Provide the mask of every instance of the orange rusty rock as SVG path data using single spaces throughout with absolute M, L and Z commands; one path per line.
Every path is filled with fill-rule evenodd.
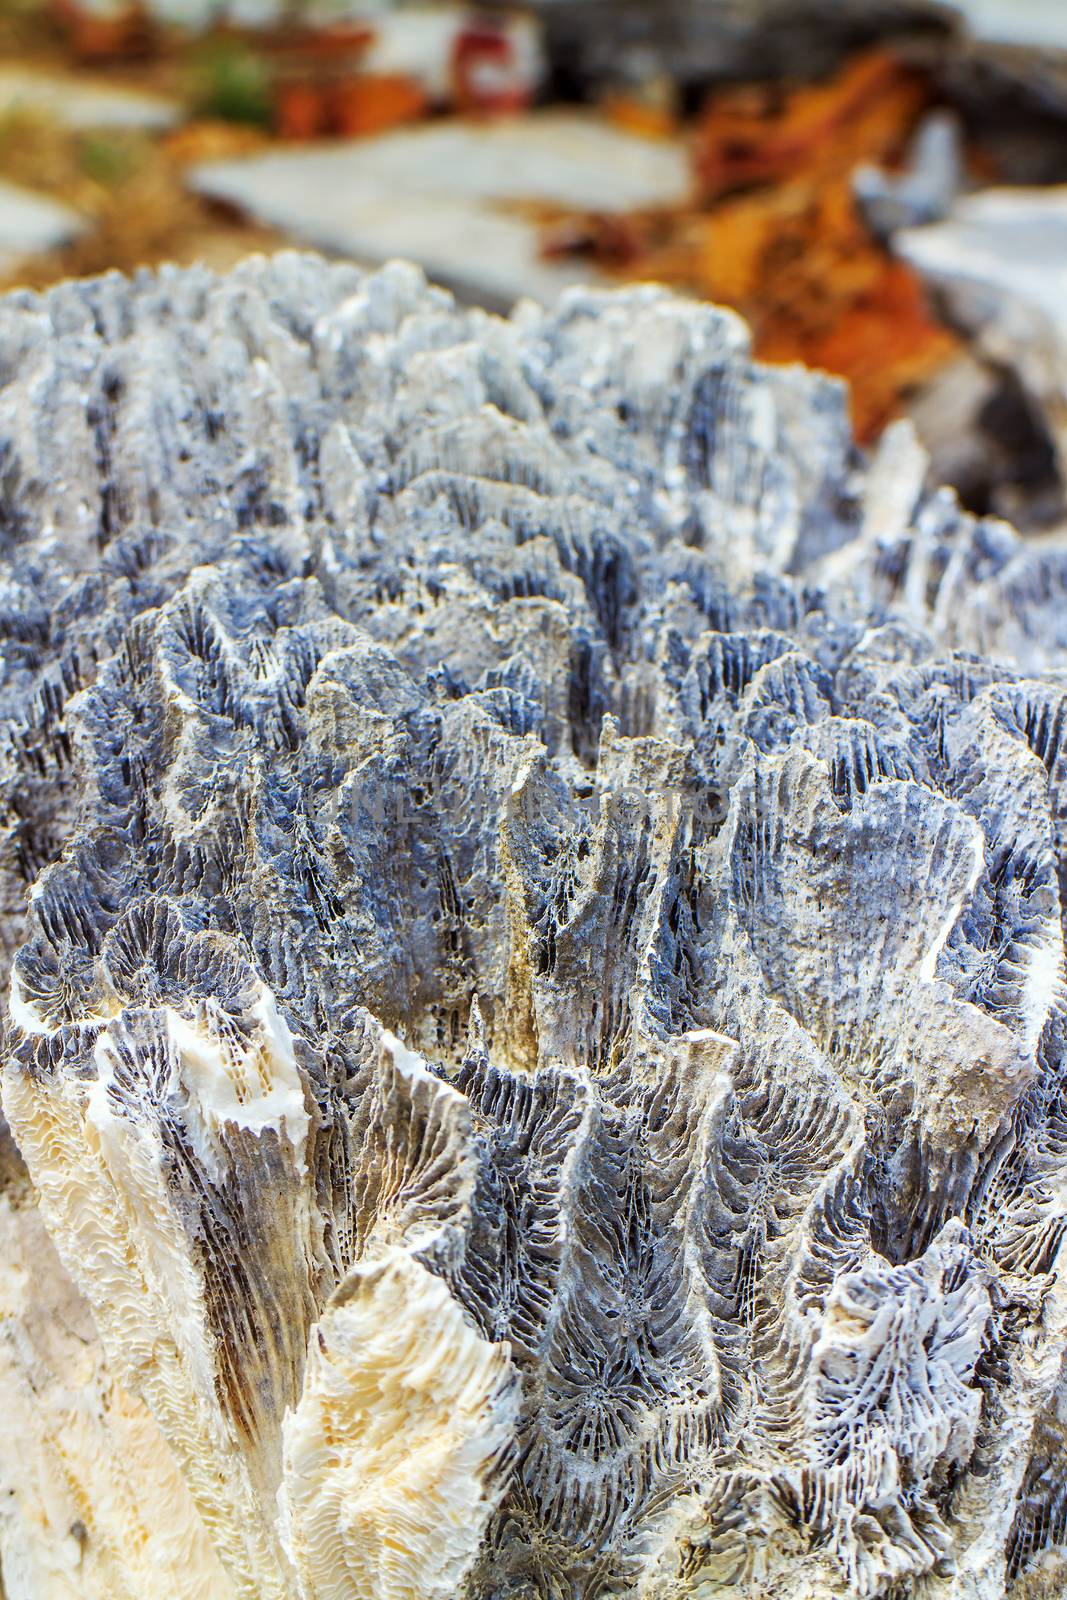
M 756 355 L 775 361 L 799 360 L 846 377 L 852 384 L 854 421 L 861 440 L 871 439 L 892 416 L 907 390 L 934 372 L 958 347 L 954 337 L 929 314 L 920 281 L 907 266 L 894 260 L 866 233 L 843 182 L 820 189 L 796 183 L 723 203 L 706 214 L 686 235 L 681 251 L 676 243 L 654 257 L 639 260 L 639 273 L 683 284 L 709 299 L 736 307 L 752 325 Z
M 903 263 L 886 262 L 878 280 L 828 320 L 822 331 L 805 334 L 783 322 L 767 324 L 755 338 L 756 355 L 771 361 L 800 360 L 845 378 L 850 383 L 853 421 L 857 436 L 863 444 L 872 441 L 899 410 L 902 397 L 937 371 L 960 348 L 954 336 L 932 319 L 926 309 L 921 283 Z
M 416 79 L 401 74 L 385 75 L 362 74 L 335 85 L 329 96 L 329 120 L 332 131 L 343 136 L 359 136 L 370 135 L 423 117 L 428 111 L 427 95 Z
M 854 204 L 850 175 L 861 161 L 890 162 L 903 150 L 930 95 L 921 77 L 883 53 L 855 58 L 829 84 L 783 92 L 779 87 L 760 86 L 721 93 L 704 109 L 692 136 L 698 191 L 690 208 L 609 219 L 599 216 L 557 218 L 545 234 L 548 253 L 580 253 L 621 277 L 659 280 L 740 310 L 752 327 L 755 352 L 760 358 L 818 366 L 850 380 L 855 425 L 860 439 L 870 441 L 899 408 L 903 396 L 955 353 L 958 342 L 931 316 L 918 279 L 871 236 Z
M 895 155 L 931 96 L 925 78 L 889 54 L 876 51 L 855 58 L 829 83 L 786 90 L 777 85 L 727 91 L 711 97 L 698 121 L 693 146 L 694 166 L 703 196 L 708 199 L 756 182 L 780 181 L 796 174 L 838 174 L 849 171 L 860 161 L 885 159 Z

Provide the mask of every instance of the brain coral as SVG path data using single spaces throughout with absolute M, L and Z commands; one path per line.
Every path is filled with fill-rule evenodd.
M 1067 1587 L 1067 1136 L 1063 915 L 1067 862 L 1067 553 L 961 513 L 900 427 L 867 462 L 852 445 L 844 395 L 831 379 L 753 364 L 737 319 L 657 291 L 573 292 L 552 313 L 522 306 L 508 322 L 461 308 L 400 264 L 374 274 L 288 255 L 219 277 L 198 270 L 83 283 L 0 301 L 0 882 L 4 965 L 10 968 L 3 1107 L 30 1178 L 7 1153 L 0 1393 L 14 1422 L 0 1454 L 0 1555 L 10 1600 L 601 1600 L 1036 1599 Z

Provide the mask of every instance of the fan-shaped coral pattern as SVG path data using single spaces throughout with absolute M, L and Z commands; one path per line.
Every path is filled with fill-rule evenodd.
M 374 275 L 287 256 L 221 277 L 178 271 L 9 298 L 0 308 L 3 943 L 12 967 L 4 1105 L 52 1238 L 93 1315 L 113 1381 L 149 1408 L 221 1565 L 203 1559 L 203 1600 L 690 1600 L 881 1596 L 885 1600 L 1038 1600 L 1067 1584 L 1064 891 L 1067 880 L 1067 555 L 960 513 L 899 429 L 868 465 L 852 447 L 841 389 L 825 378 L 753 365 L 736 319 L 650 290 L 573 294 L 552 314 L 523 307 L 507 322 L 462 309 L 399 265 Z

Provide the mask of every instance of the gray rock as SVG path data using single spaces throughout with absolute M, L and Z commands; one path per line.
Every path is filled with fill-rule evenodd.
M 951 322 L 970 338 L 978 355 L 993 367 L 1010 369 L 1043 417 L 1058 458 L 1061 480 L 1067 481 L 1067 305 L 1063 292 L 1067 274 L 1067 186 L 1048 189 L 1003 189 L 986 191 L 961 198 L 946 221 L 930 227 L 904 230 L 894 238 L 895 247 L 930 283 Z
M 966 348 L 908 397 L 907 413 L 929 458 L 934 479 L 953 486 L 967 506 L 1001 516 L 1029 533 L 1043 533 L 1067 524 L 1067 506 L 1058 458 L 1043 416 L 1009 369 L 987 364 Z
M 13 960 L 3 1102 L 51 1236 L 93 1315 L 113 1381 L 148 1405 L 229 1578 L 203 1571 L 200 1593 L 271 1600 L 483 1600 L 506 1595 L 994 1600 L 1067 1574 L 1064 1519 L 1064 872 L 1067 859 L 1067 548 L 1029 548 L 1003 523 L 973 520 L 927 482 L 925 458 L 905 425 L 866 463 L 851 444 L 842 387 L 826 378 L 753 364 L 737 318 L 654 290 L 578 291 L 505 322 L 456 306 L 400 264 L 374 275 L 289 255 L 217 278 L 198 270 L 76 284 L 0 303 L 0 434 L 6 555 L 0 604 L 3 933 Z M 25 1529 L 10 1596 L 70 1593 L 21 1578 L 54 1550 L 44 1517 Z M 24 1366 L 11 1364 L 28 1433 L 55 1413 L 54 1387 L 26 1412 Z M 91 1465 L 78 1549 L 98 1540 Z M 132 1540 L 127 1594 L 145 1594 Z
M 939 111 L 924 117 L 912 143 L 904 171 L 898 175 L 867 165 L 858 168 L 853 176 L 853 184 L 858 202 L 869 225 L 880 238 L 887 239 L 903 228 L 944 220 L 960 193 L 964 177 L 961 129 L 958 120 L 951 112 Z

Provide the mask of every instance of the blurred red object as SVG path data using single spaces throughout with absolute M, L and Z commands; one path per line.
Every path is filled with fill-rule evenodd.
M 314 138 L 326 131 L 326 104 L 320 88 L 310 81 L 281 82 L 275 89 L 275 118 L 276 130 L 281 138 L 291 140 L 306 140 Z
M 489 24 L 473 24 L 460 28 L 454 40 L 451 66 L 452 96 L 456 109 L 462 112 L 478 111 L 498 114 L 517 113 L 529 107 L 533 96 L 533 84 L 518 60 L 514 41 L 509 32 Z

